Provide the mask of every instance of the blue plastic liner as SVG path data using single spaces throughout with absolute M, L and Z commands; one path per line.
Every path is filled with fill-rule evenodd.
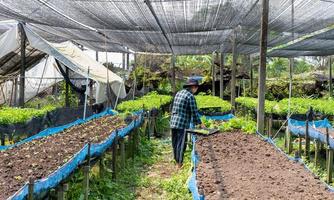
M 88 145 L 85 145 L 80 151 L 73 156 L 71 160 L 70 160 L 61 167 L 54 172 L 48 176 L 42 179 L 35 181 L 34 189 L 34 193 L 38 194 L 51 188 L 55 187 L 63 180 L 67 177 L 82 163 L 83 163 L 88 154 Z M 114 130 L 106 140 L 98 144 L 91 144 L 90 156 L 97 156 L 102 154 L 107 148 L 111 146 L 116 136 L 116 132 Z M 124 137 L 129 134 L 131 130 L 141 125 L 143 121 L 142 110 L 134 114 L 138 116 L 138 119 L 132 122 L 127 126 L 122 129 L 118 130 L 117 134 L 120 137 Z M 12 196 L 8 199 L 18 200 L 22 200 L 26 198 L 28 194 L 28 184 L 26 183 L 23 187 Z M 88 121 L 94 118 L 101 117 L 108 114 L 114 114 L 114 111 L 108 110 L 103 113 L 101 113 L 86 119 L 85 121 Z M 52 133 L 56 135 L 56 132 Z
M 193 170 L 190 178 L 188 184 L 188 188 L 192 194 L 193 199 L 196 200 L 200 200 L 200 196 L 198 190 L 196 176 L 196 169 L 199 159 L 199 158 L 195 151 L 196 140 L 196 136 L 194 135 L 192 135 L 191 140 L 192 138 L 193 148 L 191 154 L 191 160 L 193 164 Z
M 5 150 L 22 144 L 28 142 L 32 141 L 32 140 L 48 136 L 58 133 L 64 130 L 73 126 L 78 125 L 84 123 L 93 119 L 99 118 L 103 116 L 116 114 L 116 112 L 111 109 L 108 109 L 100 113 L 92 115 L 84 120 L 83 119 L 79 119 L 75 121 L 65 125 L 56 127 L 48 128 L 40 132 L 17 143 L 11 145 L 1 146 L 0 145 L 0 150 Z
M 226 121 L 231 119 L 235 117 L 233 114 L 225 114 L 227 115 L 219 116 L 207 116 L 203 115 L 205 118 L 211 120 L 209 119 L 214 120 L 222 120 Z
M 309 135 L 311 139 L 317 140 L 321 142 L 326 144 L 327 143 L 326 138 L 326 134 L 320 132 L 319 130 L 315 129 L 316 128 L 327 128 L 332 129 L 332 127 L 328 120 L 326 119 L 322 120 L 316 121 L 312 121 L 308 123 L 309 125 Z M 288 121 L 288 126 L 291 133 L 295 135 L 300 136 L 298 135 L 304 136 L 306 131 L 306 123 L 305 121 L 301 121 L 290 119 Z M 329 144 L 330 148 L 334 148 L 334 139 L 330 137 L 329 138 Z

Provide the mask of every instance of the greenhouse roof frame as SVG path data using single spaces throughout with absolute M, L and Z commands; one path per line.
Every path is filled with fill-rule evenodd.
M 14 19 L 28 23 L 33 30 L 46 39 L 52 42 L 59 42 L 67 40 L 71 40 L 96 50 L 101 51 L 126 52 L 125 46 L 136 52 L 141 52 L 185 54 L 205 54 L 221 50 L 225 53 L 230 53 L 232 49 L 231 37 L 234 31 L 237 30 L 237 52 L 241 54 L 253 54 L 259 52 L 261 1 L 255 0 L 154 0 L 147 1 L 143 0 L 50 0 L 2 0 L 0 4 L 0 19 Z M 275 48 L 267 55 L 272 56 L 292 57 L 306 55 L 330 55 L 334 52 L 328 48 L 334 46 L 334 31 L 332 27 L 334 23 L 334 2 L 319 0 L 269 0 L 269 28 L 268 47 Z M 314 32 L 330 28 L 326 33 L 311 37 L 306 37 Z M 292 14 L 292 5 L 295 10 Z M 300 40 L 293 38 L 304 38 Z

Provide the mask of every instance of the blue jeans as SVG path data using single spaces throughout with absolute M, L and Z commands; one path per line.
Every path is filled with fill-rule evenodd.
M 187 135 L 185 133 L 185 129 L 172 129 L 172 142 L 174 158 L 177 163 L 182 164 L 185 150 L 186 150 Z

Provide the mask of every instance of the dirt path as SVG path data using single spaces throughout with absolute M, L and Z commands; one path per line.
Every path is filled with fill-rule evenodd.
M 185 174 L 184 171 L 190 167 L 189 163 L 182 169 L 178 169 L 173 160 L 172 153 L 171 141 L 169 140 L 163 144 L 157 160 L 153 165 L 149 166 L 147 170 L 144 175 L 145 179 L 144 184 L 140 187 L 136 189 L 136 200 L 164 200 L 173 199 L 188 200 L 190 195 L 186 189 L 186 180 L 184 175 L 180 176 L 178 174 Z M 173 186 L 179 187 L 180 184 L 182 188 L 173 188 Z
M 200 193 L 204 194 L 206 200 L 235 199 L 334 199 L 334 193 L 329 192 L 321 181 L 310 173 L 301 165 L 289 160 L 282 154 L 278 152 L 269 144 L 261 140 L 256 135 L 248 135 L 238 132 L 217 134 L 209 137 L 199 139 L 196 145 L 201 161 L 198 166 L 197 176 Z

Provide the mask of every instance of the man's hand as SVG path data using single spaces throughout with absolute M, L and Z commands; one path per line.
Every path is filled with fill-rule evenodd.
M 207 127 L 202 123 L 201 124 L 197 124 L 196 127 L 197 128 L 201 128 L 202 129 Z

